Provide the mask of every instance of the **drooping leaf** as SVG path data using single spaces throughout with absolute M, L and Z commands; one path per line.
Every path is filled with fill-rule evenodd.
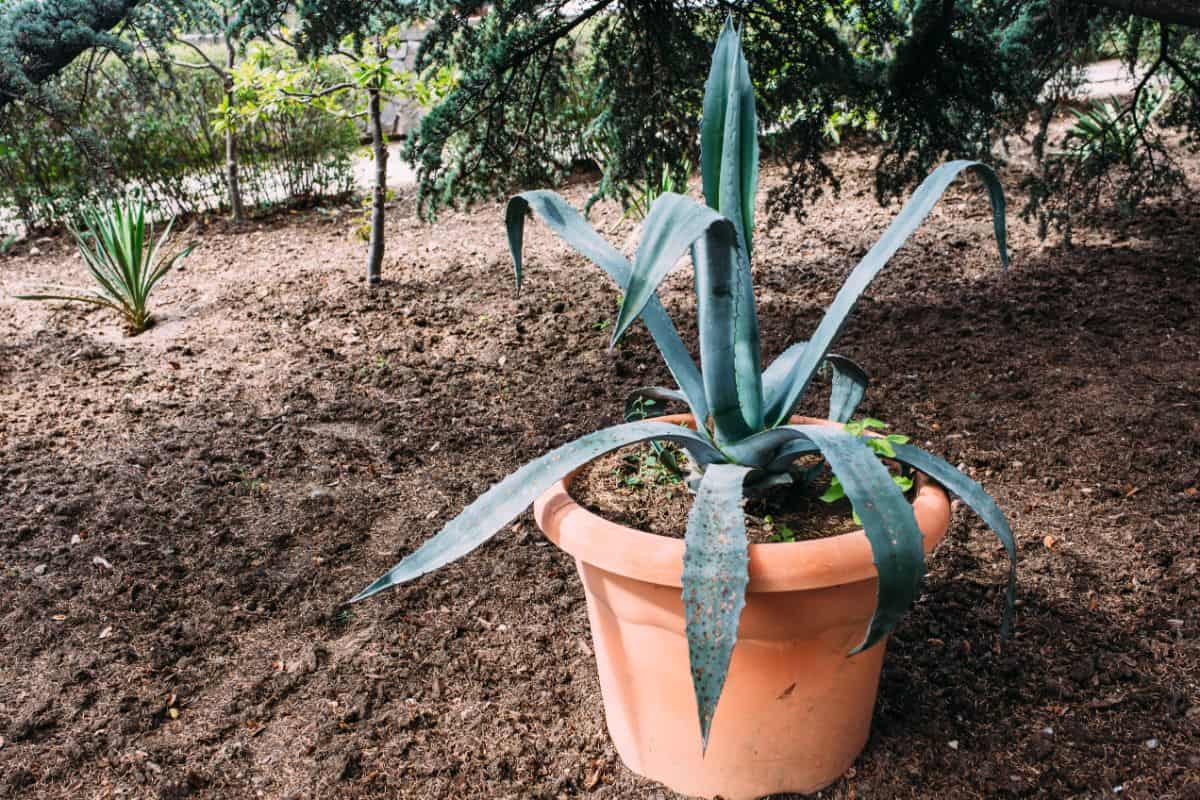
M 669 192 L 661 195 L 655 200 L 643 223 L 642 236 L 612 335 L 612 345 L 618 342 L 649 301 L 653 299 L 659 284 L 696 241 L 712 230 L 715 235 L 732 244 L 735 240 L 734 229 L 730 222 L 717 212 L 684 195 Z
M 860 438 L 838 428 L 822 425 L 788 425 L 764 431 L 725 449 L 727 456 L 744 465 L 755 466 L 766 463 L 793 439 L 806 440 L 816 445 L 838 479 L 861 521 L 871 547 L 879 578 L 876 608 L 863 641 L 851 653 L 857 653 L 877 643 L 893 629 L 916 597 L 924 570 L 923 536 L 917 524 L 911 507 L 871 448 Z
M 893 630 L 916 598 L 924 572 L 924 539 L 910 505 L 874 452 L 859 439 L 834 428 L 811 426 L 797 426 L 821 448 L 822 453 L 847 494 L 869 540 L 878 576 L 877 604 L 864 639 L 851 653 L 857 653 L 877 643 Z
M 584 218 L 559 195 L 551 191 L 530 191 L 515 196 L 509 201 L 506 212 L 507 233 L 518 289 L 522 278 L 522 259 L 525 218 L 531 210 L 537 213 L 550 228 L 575 250 L 605 271 L 624 293 L 633 269 L 623 255 L 597 234 Z M 698 420 L 706 420 L 709 415 L 700 372 L 672 322 L 656 296 L 652 294 L 641 310 L 641 316 L 663 356 L 666 365 L 685 396 L 693 416 Z
M 603 454 L 627 445 L 649 440 L 673 441 L 685 447 L 695 462 L 703 466 L 722 458 L 720 453 L 698 434 L 683 427 L 657 422 L 634 422 L 603 429 L 560 447 L 526 465 L 493 486 L 426 542 L 348 602 L 356 602 L 396 584 L 405 582 L 452 562 L 484 543 L 523 512 L 535 499 L 569 473 Z
M 14 298 L 20 300 L 51 301 L 55 300 L 75 302 L 82 302 L 109 308 L 118 312 L 122 312 L 123 308 L 104 298 L 85 294 L 46 294 L 27 294 L 15 295 Z
M 704 474 L 687 521 L 682 578 L 682 590 L 690 664 L 699 717 L 702 746 L 706 750 L 713 718 L 726 678 L 737 635 L 740 614 L 745 604 L 745 590 L 748 583 L 748 542 L 743 509 L 743 483 L 750 469 L 739 465 L 713 464 Z
M 941 458 L 908 444 L 894 443 L 895 459 L 923 472 L 958 497 L 978 514 L 1000 540 L 1006 550 L 1009 561 L 1009 570 L 1005 608 L 1002 620 L 1001 635 L 1006 637 L 1010 631 L 1015 607 L 1017 555 L 1015 537 L 1003 513 L 992 498 L 972 479 Z
M 844 423 L 850 419 L 865 394 L 869 381 L 868 377 L 863 369 L 851 359 L 831 353 L 825 360 L 832 367 L 833 375 L 829 405 L 829 419 Z
M 815 454 L 820 452 L 820 448 L 816 444 L 806 441 L 793 441 L 778 448 L 773 457 L 768 463 L 764 471 L 775 473 L 786 471 L 792 463 L 802 456 Z M 819 463 L 815 468 L 819 471 Z
M 944 163 L 924 180 L 876 244 L 862 259 L 842 286 L 807 345 L 803 349 L 785 351 L 786 361 L 779 368 L 787 378 L 778 384 L 778 391 L 766 397 L 767 407 L 766 419 L 769 426 L 779 425 L 786 421 L 843 327 L 850 312 L 869 284 L 906 240 L 922 223 L 953 180 L 963 171 L 969 169 L 977 173 L 987 186 L 993 214 L 993 222 L 1003 268 L 1008 269 L 1005 224 L 1005 203 L 1002 187 L 991 168 L 979 162 L 962 160 Z

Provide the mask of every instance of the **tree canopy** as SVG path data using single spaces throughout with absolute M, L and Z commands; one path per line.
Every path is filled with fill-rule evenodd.
M 744 29 L 744 43 L 760 105 L 764 151 L 787 166 L 788 177 L 768 198 L 775 211 L 797 211 L 835 177 L 824 159 L 831 145 L 848 132 L 865 132 L 881 143 L 876 189 L 881 198 L 901 191 L 947 156 L 996 159 L 1000 141 L 1027 128 L 1031 113 L 1040 114 L 1044 128 L 1033 144 L 1044 168 L 1031 194 L 1040 209 L 1072 179 L 1138 173 L 1144 165 L 1106 153 L 1081 167 L 1047 159 L 1046 127 L 1081 59 L 1105 31 L 1119 30 L 1125 57 L 1142 63 L 1140 93 L 1151 85 L 1150 72 L 1175 87 L 1168 109 L 1154 120 L 1193 133 L 1199 130 L 1200 52 L 1197 33 L 1200 25 L 1200 7 L 1184 0 L 725 0 L 499 0 L 490 4 L 467 0 L 244 0 L 232 23 L 251 35 L 264 35 L 286 21 L 305 53 L 326 52 L 347 36 L 363 36 L 400 19 L 422 24 L 426 32 L 417 67 L 454 66 L 458 84 L 425 118 L 409 139 L 407 154 L 417 165 L 423 210 L 502 194 L 516 187 L 557 181 L 584 160 L 602 168 L 601 192 L 628 202 L 637 186 L 683 172 L 697 158 L 699 106 L 708 48 L 725 16 L 731 15 Z M 0 7 L 0 106 L 35 92 L 40 82 L 87 47 L 121 47 L 114 27 L 186 15 L 193 0 L 136 3 L 132 0 L 19 0 Z M 1136 150 L 1161 156 L 1148 162 L 1165 187 L 1176 180 L 1161 139 L 1139 122 L 1135 100 L 1112 125 L 1133 123 Z M 1153 193 L 1153 180 L 1130 195 Z

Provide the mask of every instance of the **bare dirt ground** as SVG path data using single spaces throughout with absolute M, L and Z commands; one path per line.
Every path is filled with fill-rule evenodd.
M 571 561 L 541 538 L 528 517 L 458 564 L 349 610 L 339 605 L 499 478 L 544 450 L 618 419 L 626 391 L 668 378 L 646 334 L 637 329 L 614 355 L 605 351 L 616 294 L 605 278 L 535 224 L 527 237 L 528 287 L 515 296 L 498 203 L 422 226 L 405 200 L 391 208 L 384 286 L 367 291 L 350 209 L 295 212 L 242 226 L 191 223 L 200 248 L 161 286 L 158 327 L 130 340 L 105 313 L 9 299 L 30 282 L 79 276 L 83 267 L 64 240 L 26 242 L 1 261 L 0 334 L 0 796 L 16 798 L 669 798 L 619 764 L 604 729 L 582 595 Z M 861 759 L 823 798 L 1200 798 L 1200 204 L 1150 206 L 1128 229 L 1102 218 L 1068 250 L 1011 217 L 1013 269 L 999 272 L 983 192 L 964 181 L 873 286 L 838 345 L 874 376 L 863 410 L 974 473 L 1008 513 L 1021 543 L 1021 604 L 1014 638 L 998 645 L 1003 556 L 990 533 L 963 511 L 931 565 L 924 595 L 890 644 L 872 737 Z M 759 228 L 755 271 L 767 355 L 810 333 L 848 271 L 895 213 L 869 197 L 871 154 L 843 154 L 844 196 L 819 202 L 807 222 Z M 682 268 L 663 293 L 687 337 L 694 337 L 690 275 Z M 631 242 L 632 226 L 604 207 L 597 223 L 615 243 Z M 826 401 L 817 390 L 800 411 L 820 415 Z M 581 203 L 586 185 L 566 190 Z

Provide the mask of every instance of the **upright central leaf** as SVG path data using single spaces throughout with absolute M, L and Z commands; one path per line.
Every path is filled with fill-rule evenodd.
M 705 383 L 722 382 L 733 388 L 745 428 L 752 432 L 761 428 L 763 419 L 759 335 L 750 266 L 758 174 L 757 122 L 753 88 L 738 34 L 728 20 L 716 46 L 706 87 L 701 125 L 701 163 L 703 188 L 707 204 L 732 222 L 737 236 L 736 270 L 730 274 L 729 321 L 720 334 L 731 337 L 728 346 L 730 361 L 704 365 L 704 372 L 713 373 Z M 725 255 L 711 253 L 707 242 L 697 242 L 693 256 L 699 275 L 702 263 Z M 717 407 L 723 400 L 709 396 L 710 410 L 716 418 Z M 703 317 L 705 295 L 700 293 L 700 312 Z
M 712 418 L 716 441 L 722 446 L 735 443 L 762 429 L 761 377 L 757 358 L 748 358 L 746 338 L 736 335 L 740 309 L 739 292 L 743 273 L 739 251 L 728 237 L 722 238 L 720 228 L 713 228 L 693 245 L 693 254 L 702 378 L 708 410 Z M 756 357 L 758 349 L 756 339 L 751 345 Z M 742 368 L 750 373 L 742 376 Z
M 703 189 L 707 204 L 731 220 L 738 231 L 740 242 L 749 258 L 752 247 L 755 198 L 757 189 L 759 161 L 754 93 L 747 64 L 740 45 L 740 38 L 731 21 L 727 21 L 716 45 L 705 91 L 701 124 L 701 162 Z

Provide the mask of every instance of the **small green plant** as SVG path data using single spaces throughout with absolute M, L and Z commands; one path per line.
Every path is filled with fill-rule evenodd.
M 795 462 L 820 454 L 861 519 L 878 574 L 877 605 L 856 653 L 879 643 L 894 629 L 919 592 L 925 568 L 923 538 L 911 505 L 878 457 L 880 446 L 897 462 L 915 468 L 952 491 L 979 514 L 1002 540 L 1010 560 L 1008 600 L 1001 631 L 1006 633 L 1015 598 L 1015 541 L 1002 512 L 979 485 L 945 461 L 896 437 L 877 447 L 862 437 L 869 425 L 791 424 L 793 412 L 823 362 L 833 368 L 829 420 L 846 424 L 865 393 L 868 378 L 860 366 L 829 351 L 861 294 L 928 214 L 954 179 L 965 170 L 975 171 L 988 189 L 1002 264 L 1007 266 L 1003 192 L 993 170 L 975 161 L 953 161 L 938 168 L 921 184 L 880 239 L 852 271 L 809 340 L 793 344 L 763 370 L 751 267 L 758 170 L 758 141 L 753 89 L 737 31 L 728 22 L 716 45 L 706 87 L 701 124 L 701 173 L 705 205 L 679 193 L 662 193 L 649 209 L 633 264 L 595 232 L 582 216 L 554 191 L 528 191 L 510 199 L 505 218 L 518 288 L 522 277 L 523 236 L 528 212 L 536 212 L 555 233 L 609 274 L 624 294 L 610 340 L 614 347 L 639 317 L 645 323 L 678 386 L 638 389 L 626 403 L 627 422 L 585 436 L 543 455 L 497 483 L 420 547 L 351 599 L 353 603 L 461 558 L 507 526 L 541 494 L 576 469 L 606 453 L 644 441 L 675 444 L 687 452 L 688 484 L 697 493 L 687 522 L 682 570 L 682 601 L 701 738 L 704 748 L 733 653 L 748 581 L 748 540 L 742 503 L 746 494 L 796 482 Z M 657 297 L 657 288 L 676 263 L 690 251 L 695 274 L 699 368 Z M 671 401 L 687 405 L 697 429 L 637 417 L 657 414 Z
M 882 421 L 870 416 L 861 420 L 846 422 L 843 428 L 846 432 L 861 439 L 881 459 L 896 459 L 895 445 L 906 445 L 910 438 L 901 434 L 870 435 L 868 431 L 885 429 L 889 426 Z M 827 503 L 834 503 L 846 497 L 846 491 L 839 478 L 834 474 L 827 489 L 819 499 Z M 904 492 L 908 492 L 913 486 L 913 481 L 910 475 L 901 473 L 891 475 L 893 482 Z M 856 524 L 863 524 L 856 511 L 851 513 Z
M 70 228 L 80 253 L 97 287 L 95 291 L 66 289 L 59 291 L 16 296 L 23 300 L 60 300 L 88 303 L 111 309 L 122 317 L 130 334 L 137 335 L 146 329 L 153 320 L 147 304 L 152 290 L 164 276 L 192 251 L 192 245 L 169 255 L 165 250 L 174 220 L 169 221 L 161 236 L 155 239 L 152 225 L 146 219 L 147 206 L 139 195 L 131 196 L 104 206 L 85 206 L 81 211 L 82 229 Z
M 628 205 L 624 213 L 625 218 L 641 220 L 646 218 L 655 200 L 662 195 L 672 193 L 683 193 L 687 191 L 687 178 L 694 169 L 690 159 L 684 158 L 676 165 L 663 165 L 658 181 L 648 181 L 632 188 L 627 201 Z
M 636 452 L 625 456 L 623 459 L 625 470 L 618 470 L 618 475 L 625 486 L 636 487 L 651 485 L 672 485 L 682 482 L 682 474 L 675 454 L 672 449 L 660 445 L 658 450 Z
M 252 471 L 245 469 L 239 469 L 238 473 L 239 477 L 235 492 L 238 496 L 251 496 L 257 494 L 266 492 L 266 483 L 262 478 L 255 475 Z
M 787 525 L 781 522 L 776 523 L 771 515 L 766 515 L 763 520 L 763 525 L 770 535 L 770 541 L 775 542 L 786 542 L 788 543 L 796 541 L 796 536 L 794 531 Z

